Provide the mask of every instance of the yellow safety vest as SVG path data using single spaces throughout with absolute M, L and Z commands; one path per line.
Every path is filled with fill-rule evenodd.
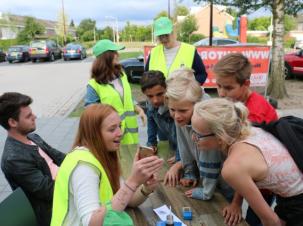
M 167 78 L 169 74 L 175 70 L 181 68 L 179 67 L 184 66 L 188 68 L 192 68 L 193 60 L 194 60 L 195 48 L 194 46 L 182 42 L 174 60 L 173 61 L 170 67 L 171 68 L 167 68 L 166 59 L 165 60 L 164 50 L 164 46 L 161 44 L 158 45 L 151 50 L 149 64 L 149 70 L 158 70 L 162 72 L 163 72 L 164 76 Z
M 100 202 L 104 205 L 111 200 L 113 196 L 113 192 L 108 178 L 106 173 L 104 169 L 98 160 L 94 156 L 90 151 L 86 150 L 80 150 L 75 149 L 75 150 L 67 155 L 64 160 L 60 167 L 56 178 L 55 183 L 53 202 L 53 210 L 51 222 L 51 226 L 61 226 L 64 222 L 66 216 L 68 212 L 69 199 L 69 185 L 70 177 L 73 171 L 79 162 L 85 162 L 90 164 L 95 167 L 100 171 L 101 175 L 101 179 L 99 189 L 99 196 Z
M 123 132 L 123 137 L 121 141 L 122 144 L 137 144 L 139 140 L 138 135 L 138 130 L 137 117 L 134 111 L 134 107 L 131 90 L 130 86 L 127 79 L 127 77 L 124 73 L 121 78 L 124 94 L 123 101 L 121 98 L 119 93 L 112 85 L 108 84 L 100 84 L 94 79 L 89 79 L 89 84 L 96 92 L 100 99 L 100 103 L 107 104 L 113 106 L 120 116 L 121 120 L 121 124 Z

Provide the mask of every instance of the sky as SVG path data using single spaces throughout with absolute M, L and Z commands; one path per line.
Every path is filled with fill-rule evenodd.
M 168 0 L 64 0 L 64 10 L 70 22 L 72 18 L 77 26 L 82 19 L 90 18 L 97 21 L 97 27 L 101 28 L 110 25 L 118 20 L 119 28 L 128 21 L 137 24 L 151 24 L 153 18 L 160 12 L 168 9 Z M 15 14 L 15 15 L 32 16 L 37 18 L 57 21 L 58 15 L 62 7 L 62 0 L 0 0 L 0 12 Z M 188 7 L 195 5 L 192 0 L 171 0 L 171 9 L 173 8 L 174 2 L 184 5 Z

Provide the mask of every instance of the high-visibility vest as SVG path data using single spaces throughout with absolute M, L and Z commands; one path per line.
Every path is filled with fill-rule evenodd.
M 51 222 L 51 226 L 61 226 L 64 222 L 68 212 L 69 199 L 69 185 L 70 177 L 73 171 L 77 165 L 81 162 L 88 163 L 95 167 L 100 171 L 101 175 L 101 179 L 99 187 L 99 197 L 101 204 L 105 204 L 111 200 L 113 196 L 113 192 L 108 178 L 106 173 L 104 169 L 98 160 L 94 156 L 90 151 L 81 149 L 75 149 L 72 153 L 67 154 L 59 169 L 55 182 L 54 194 L 53 201 L 53 210 Z
M 121 120 L 121 124 L 123 135 L 121 142 L 123 144 L 137 144 L 139 140 L 138 137 L 138 130 L 137 117 L 134 111 L 134 106 L 130 86 L 127 79 L 127 77 L 124 73 L 121 79 L 124 93 L 123 100 L 122 100 L 120 95 L 118 91 L 110 84 L 100 84 L 94 79 L 89 79 L 89 84 L 96 92 L 100 99 L 100 102 L 104 104 L 108 104 L 115 108 L 120 116 Z
M 194 60 L 195 48 L 194 46 L 187 44 L 182 42 L 176 55 L 170 67 L 171 68 L 167 68 L 166 59 L 164 53 L 164 46 L 161 44 L 158 45 L 151 50 L 149 64 L 149 70 L 158 70 L 162 72 L 163 72 L 164 76 L 167 78 L 169 74 L 175 70 L 180 68 L 180 67 L 184 66 L 188 68 L 192 68 L 193 60 Z

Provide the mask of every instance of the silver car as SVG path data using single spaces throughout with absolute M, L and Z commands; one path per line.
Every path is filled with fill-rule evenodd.
M 236 40 L 224 38 L 220 38 L 214 37 L 212 39 L 212 45 L 215 46 L 221 46 L 225 45 L 236 44 L 241 43 Z M 209 38 L 205 38 L 193 44 L 195 46 L 209 46 Z

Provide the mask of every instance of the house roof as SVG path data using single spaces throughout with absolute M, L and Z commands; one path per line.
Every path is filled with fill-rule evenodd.
M 8 15 L 9 20 L 13 21 L 18 27 L 18 25 L 20 26 L 24 26 L 26 18 L 27 18 L 27 16 L 23 16 L 15 15 L 9 14 L 11 15 Z M 35 18 L 37 22 L 42 23 L 45 28 L 50 29 L 55 29 L 57 22 L 55 21 L 40 19 Z
M 201 7 L 200 6 L 192 7 L 191 6 L 190 13 L 191 14 L 193 15 L 203 13 L 204 10 L 208 10 L 208 9 L 210 5 L 209 3 L 208 3 Z M 230 14 L 226 12 L 226 6 L 220 5 L 213 5 L 213 7 L 217 9 L 219 11 L 223 13 L 227 16 L 232 20 L 234 19 L 234 17 L 230 15 Z

